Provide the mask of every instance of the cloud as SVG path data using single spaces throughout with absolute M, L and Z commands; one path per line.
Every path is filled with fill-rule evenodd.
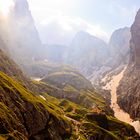
M 60 44 L 65 45 L 70 43 L 77 32 L 82 30 L 85 31 L 106 41 L 108 41 L 109 35 L 102 29 L 100 25 L 94 25 L 85 20 L 84 20 L 80 18 L 74 18 L 66 16 L 65 17 L 62 13 L 58 13 L 52 14 L 53 13 L 47 15 L 46 20 L 42 20 L 41 22 L 37 24 L 37 27 L 39 31 L 41 38 L 44 43 L 52 44 L 56 43 Z
M 134 1 L 122 0 L 109 0 L 105 1 L 99 0 L 53 0 L 39 0 L 41 1 L 35 0 L 28 0 L 32 14 L 33 15 L 40 34 L 42 39 L 44 43 L 49 43 L 53 42 L 53 39 L 57 38 L 56 42 L 58 41 L 59 43 L 59 39 L 63 42 L 61 37 L 64 37 L 65 40 L 69 40 L 70 41 L 72 37 L 77 31 L 82 30 L 86 31 L 106 41 L 110 38 L 109 37 L 114 30 L 121 28 L 125 26 L 131 26 L 134 20 L 135 15 L 138 8 L 139 8 L 140 2 L 138 1 L 132 2 Z

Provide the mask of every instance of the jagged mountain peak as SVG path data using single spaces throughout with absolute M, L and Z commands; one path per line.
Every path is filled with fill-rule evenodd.
M 136 15 L 135 20 L 132 26 L 131 27 L 131 34 L 130 49 L 130 59 L 129 64 L 125 72 L 123 79 L 122 79 L 120 84 L 118 88 L 118 102 L 121 107 L 127 112 L 130 114 L 131 118 L 138 120 L 140 120 L 140 113 L 139 108 L 140 104 L 139 99 L 140 101 L 140 91 L 139 93 L 140 85 L 140 65 L 140 10 L 139 10 Z
M 140 67 L 140 38 L 139 40 L 140 36 L 140 9 L 137 13 L 136 18 L 135 16 L 135 20 L 131 28 L 131 35 L 132 35 L 130 47 L 131 47 L 131 57 L 130 62 L 131 64 L 135 64 L 136 67 Z
M 77 41 L 75 40 L 80 40 L 82 42 L 86 41 L 89 42 L 87 41 L 91 42 L 91 41 L 95 43 L 97 42 L 101 42 L 105 44 L 106 44 L 103 40 L 93 35 L 92 35 L 89 33 L 85 31 L 81 30 L 82 31 L 77 32 L 72 42 Z

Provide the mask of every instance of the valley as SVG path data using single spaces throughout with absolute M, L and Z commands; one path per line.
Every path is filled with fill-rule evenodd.
M 134 126 L 136 131 L 140 134 L 140 123 L 139 121 L 135 121 L 132 119 L 131 118 L 129 114 L 120 108 L 117 102 L 117 89 L 122 78 L 123 78 L 124 72 L 125 71 L 127 66 L 125 66 L 123 70 L 118 74 L 111 77 L 111 81 L 104 86 L 103 88 L 109 90 L 111 93 L 111 103 L 110 107 L 113 109 L 115 117 L 119 119 L 119 120 L 130 124 Z
M 103 31 L 100 26 L 103 22 L 98 20 L 99 27 L 84 18 L 90 16 L 91 20 L 97 22 L 94 18 L 100 16 L 107 19 L 105 15 L 98 11 L 91 14 L 92 10 L 97 9 L 91 1 L 83 1 L 84 7 L 81 2 L 70 1 L 72 2 L 52 0 L 53 1 L 42 0 L 34 2 L 34 0 L 6 0 L 8 1 L 1 1 L 0 12 L 0 102 L 0 140 L 140 140 L 140 11 L 139 9 L 132 25 L 126 23 L 121 26 L 115 26 L 120 24 L 116 22 L 114 25 L 112 21 L 115 17 L 120 23 L 123 12 L 117 16 L 110 16 L 108 26 L 110 31 Z M 77 11 L 80 6 L 82 10 L 79 15 Z M 7 13 L 4 14 L 3 8 L 7 8 Z M 87 10 L 89 14 L 82 18 L 83 14 L 87 14 Z M 105 28 L 106 20 L 104 20 L 103 27 Z M 104 6 L 98 5 L 98 10 Z M 74 12 L 75 16 L 69 16 Z M 8 2 L 12 1 L 13 5 Z M 40 5 L 43 2 L 47 3 Z M 33 7 L 35 3 L 36 7 Z M 69 8 L 73 5 L 73 8 Z M 58 10 L 63 11 L 62 13 Z M 108 10 L 106 9 L 104 13 Z

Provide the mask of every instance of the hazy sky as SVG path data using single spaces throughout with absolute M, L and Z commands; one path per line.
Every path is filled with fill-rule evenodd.
M 60 27 L 65 31 L 70 34 L 71 34 L 72 31 L 79 30 L 85 30 L 104 39 L 105 40 L 110 37 L 111 33 L 115 30 L 122 27 L 129 26 L 133 23 L 136 12 L 140 7 L 140 0 L 28 0 L 32 14 L 33 15 L 40 32 L 44 32 L 42 31 L 46 29 L 46 31 L 53 28 L 56 29 Z

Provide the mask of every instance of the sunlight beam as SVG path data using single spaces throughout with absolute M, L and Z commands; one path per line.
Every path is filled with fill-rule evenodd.
M 14 4 L 13 0 L 0 0 L 0 14 L 1 12 L 3 16 L 7 16 L 9 13 L 10 9 Z

